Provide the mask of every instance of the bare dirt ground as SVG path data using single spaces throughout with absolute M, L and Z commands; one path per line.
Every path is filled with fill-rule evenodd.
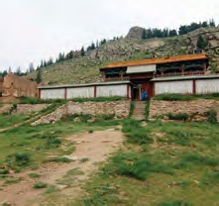
M 76 148 L 75 152 L 67 157 L 75 161 L 68 164 L 62 163 L 64 164 L 50 163 L 45 165 L 34 173 L 40 174 L 40 178 L 36 180 L 31 179 L 28 175 L 29 173 L 33 173 L 33 171 L 27 171 L 13 176 L 18 177 L 22 177 L 23 180 L 21 182 L 6 186 L 0 193 L 0 203 L 9 203 L 12 205 L 20 206 L 27 205 L 35 205 L 46 204 L 48 200 L 44 198 L 44 196 L 46 189 L 37 190 L 33 188 L 35 182 L 44 182 L 50 185 L 55 185 L 60 189 L 59 193 L 61 193 L 68 199 L 72 199 L 79 196 L 81 188 L 84 182 L 89 176 L 93 172 L 98 169 L 97 163 L 100 163 L 108 159 L 109 155 L 118 150 L 122 145 L 124 139 L 123 135 L 121 131 L 115 131 L 115 129 L 111 129 L 104 131 L 98 131 L 91 134 L 87 133 L 77 134 L 66 138 L 74 143 Z M 74 177 L 76 181 L 73 188 L 69 189 L 69 187 L 62 184 L 62 185 L 57 184 L 57 181 L 62 179 L 66 174 L 69 171 L 77 168 L 82 173 L 77 176 L 78 178 Z M 63 205 L 59 203 L 58 205 Z

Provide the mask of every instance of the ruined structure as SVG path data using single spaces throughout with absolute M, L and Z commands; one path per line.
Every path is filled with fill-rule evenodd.
M 2 97 L 3 89 L 3 79 L 4 78 L 0 77 L 0 97 Z
M 12 74 L 7 74 L 9 75 L 5 76 L 3 81 L 0 80 L 0 100 L 1 102 L 12 101 L 16 100 L 16 98 L 24 96 L 33 97 L 35 97 L 37 94 L 37 84 L 26 77 L 22 77 Z

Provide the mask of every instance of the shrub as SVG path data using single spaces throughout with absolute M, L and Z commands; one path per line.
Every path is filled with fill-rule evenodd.
M 10 155 L 6 157 L 6 165 L 10 168 L 15 169 L 19 169 L 15 167 L 17 167 L 17 166 L 21 167 L 28 166 L 30 162 L 30 156 L 28 154 L 24 153 L 17 153 Z
M 180 113 L 174 114 L 170 113 L 165 116 L 168 116 L 170 120 L 174 120 L 185 121 L 189 119 L 190 117 L 188 114 L 184 113 Z
M 0 169 L 0 175 L 10 174 L 9 173 L 9 169 Z
M 107 115 L 103 115 L 102 118 L 107 121 L 112 120 L 115 118 L 115 114 L 109 114 Z
M 208 113 L 207 111 L 208 121 L 213 124 L 217 124 L 218 123 L 217 120 L 217 112 L 215 110 L 211 109 Z
M 27 175 L 29 175 L 29 177 L 34 178 L 39 178 L 40 176 L 40 175 L 35 173 L 31 173 Z
M 46 161 L 46 162 L 50 162 L 63 163 L 68 163 L 72 162 L 72 160 L 68 158 L 64 157 L 55 157 L 57 158 L 52 158 Z
M 40 189 L 48 187 L 47 186 L 47 184 L 42 182 L 36 182 L 34 185 L 34 189 Z
M 90 160 L 88 159 L 90 158 L 84 158 L 80 160 L 80 163 L 84 163 Z
M 145 144 L 149 144 L 153 143 L 153 138 L 146 132 L 147 131 L 143 129 L 140 129 L 133 131 L 125 135 L 128 137 L 128 142 L 131 143 L 139 144 L 140 145 Z

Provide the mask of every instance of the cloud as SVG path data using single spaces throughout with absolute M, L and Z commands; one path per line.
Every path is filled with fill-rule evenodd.
M 175 28 L 182 24 L 188 24 L 194 21 L 203 21 L 212 18 L 219 22 L 217 9 L 219 6 L 219 0 L 213 0 L 208 1 L 198 0 L 186 0 L 182 1 L 170 0 L 163 1 L 159 0 L 147 1 L 149 0 L 91 0 L 82 0 L 78 1 L 74 0 L 8 0 L 0 0 L 1 5 L 0 10 L 0 23 L 1 27 L 0 40 L 0 70 L 8 69 L 10 65 L 14 70 L 20 66 L 25 71 L 31 61 L 37 66 L 41 59 L 46 59 L 57 56 L 59 52 L 67 52 L 73 49 L 79 49 L 82 45 L 86 45 L 93 41 L 104 38 L 110 38 L 114 36 L 126 35 L 130 27 L 138 25 L 145 27 L 158 27 L 162 28 L 166 27 Z

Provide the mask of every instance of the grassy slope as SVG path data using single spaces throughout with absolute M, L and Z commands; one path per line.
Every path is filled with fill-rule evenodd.
M 151 123 L 145 128 L 141 128 L 132 123 L 124 127 L 124 131 L 128 137 L 125 147 L 120 151 L 102 168 L 98 174 L 92 176 L 84 189 L 84 194 L 81 199 L 74 203 L 74 205 L 101 205 L 105 204 L 110 205 L 159 205 L 163 206 L 192 205 L 215 205 L 219 203 L 218 188 L 219 190 L 219 174 L 218 170 L 219 158 L 218 152 L 219 134 L 218 125 L 213 125 L 206 123 Z
M 165 56 L 169 55 L 184 54 L 185 51 L 180 48 L 185 45 L 180 45 L 179 41 L 182 37 L 176 37 L 174 38 L 168 38 L 158 39 L 166 43 L 165 45 L 157 48 L 151 48 L 147 46 L 147 49 L 140 51 L 134 49 L 130 49 L 131 54 L 127 56 L 124 52 L 120 52 L 120 47 L 117 46 L 121 44 L 123 48 L 129 48 L 133 43 L 137 46 L 150 45 L 150 41 L 156 41 L 156 39 L 144 40 L 139 41 L 133 40 L 129 40 L 129 42 L 124 43 L 120 43 L 120 40 L 114 42 L 110 42 L 100 48 L 101 51 L 105 51 L 107 57 L 111 55 L 107 53 L 109 49 L 112 53 L 114 52 L 110 46 L 115 44 L 116 55 L 110 58 L 112 60 L 102 59 L 104 60 L 95 59 L 91 59 L 87 56 L 65 61 L 60 63 L 57 63 L 45 68 L 42 68 L 43 74 L 43 82 L 51 84 L 60 84 L 71 83 L 75 84 L 96 82 L 102 80 L 99 72 L 99 68 L 103 67 L 112 62 L 124 61 L 133 60 L 137 60 L 145 58 L 152 58 L 152 54 L 155 53 L 160 56 L 160 55 Z M 35 78 L 36 78 L 36 71 L 29 76 Z M 109 46 L 110 47 L 106 49 L 104 46 Z

